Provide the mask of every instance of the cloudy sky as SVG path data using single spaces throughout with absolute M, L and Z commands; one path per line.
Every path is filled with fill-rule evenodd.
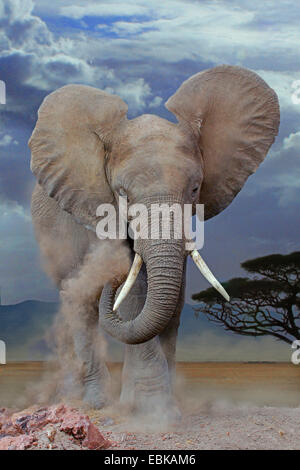
M 256 0 L 223 1 L 171 0 L 112 0 L 108 1 L 48 0 L 0 0 L 0 79 L 6 82 L 7 103 L 0 106 L 0 282 L 4 304 L 27 299 L 55 300 L 57 293 L 42 271 L 32 230 L 29 206 L 34 181 L 29 168 L 30 156 L 27 143 L 35 123 L 37 110 L 44 96 L 53 90 L 67 83 L 82 83 L 118 94 L 129 104 L 129 118 L 145 113 L 154 113 L 174 121 L 174 117 L 164 108 L 164 103 L 189 76 L 200 71 L 223 63 L 247 67 L 259 73 L 278 94 L 281 107 L 281 124 L 280 135 L 267 158 L 256 174 L 252 176 L 234 202 L 221 214 L 206 224 L 203 254 L 221 281 L 241 273 L 239 265 L 242 260 L 275 252 L 286 253 L 299 249 L 300 169 L 300 94 L 296 91 L 300 84 L 300 7 L 298 1 Z M 188 295 L 207 286 L 190 264 L 188 272 Z

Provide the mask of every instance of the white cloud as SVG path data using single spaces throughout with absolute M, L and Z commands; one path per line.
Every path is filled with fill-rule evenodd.
M 271 87 L 275 90 L 278 96 L 280 104 L 281 111 L 285 110 L 289 110 L 295 112 L 300 113 L 300 104 L 296 104 L 293 99 L 293 95 L 295 92 L 293 85 L 294 81 L 300 79 L 300 71 L 290 71 L 284 72 L 265 70 L 255 70 L 268 84 Z M 299 40 L 300 42 L 300 35 Z
M 82 79 L 86 83 L 93 83 L 100 87 L 123 90 L 123 96 L 128 95 L 136 111 L 140 111 L 151 102 L 151 107 L 156 107 L 159 97 L 154 101 L 155 97 L 148 94 L 147 87 L 143 87 L 145 94 L 142 98 L 133 96 L 131 90 L 139 79 L 145 79 L 141 73 L 141 64 L 150 71 L 153 61 L 166 65 L 163 70 L 165 78 L 170 76 L 170 83 L 175 69 L 168 70 L 168 64 L 174 64 L 189 60 L 196 64 L 209 63 L 217 65 L 223 63 L 242 65 L 255 70 L 275 89 L 279 96 L 282 109 L 290 109 L 298 113 L 300 106 L 292 102 L 292 82 L 300 78 L 300 72 L 295 69 L 294 64 L 300 63 L 300 32 L 296 21 L 295 7 L 292 2 L 288 2 L 287 8 L 283 8 L 274 0 L 265 5 L 258 2 L 243 2 L 175 0 L 149 2 L 145 0 L 128 0 L 125 5 L 122 0 L 86 2 L 84 6 L 78 1 L 72 2 L 68 0 L 48 2 L 42 0 L 35 3 L 35 11 L 42 14 L 63 15 L 76 20 L 89 16 L 99 17 L 102 21 L 94 27 L 94 31 L 85 31 L 78 35 L 78 29 L 66 39 L 60 38 L 55 43 L 54 57 L 50 60 L 45 53 L 42 60 L 48 64 L 32 80 L 35 85 L 44 83 L 44 87 L 55 85 L 64 78 L 66 82 Z M 113 78 L 108 78 L 106 69 L 100 66 L 94 67 L 89 64 L 100 61 L 119 61 L 117 74 L 113 69 Z M 52 69 L 57 71 L 57 81 L 51 72 L 51 61 L 58 65 Z M 282 70 L 285 66 L 287 62 L 291 65 L 291 70 Z M 120 78 L 120 70 L 126 74 L 126 80 Z M 114 33 L 113 37 L 108 37 L 106 33 Z M 285 18 L 288 18 L 288 34 Z M 273 71 L 274 63 L 279 70 Z M 130 64 L 130 68 L 125 65 L 127 60 Z M 69 68 L 70 74 L 63 73 Z M 61 77 L 58 70 L 61 66 Z M 39 76 L 45 71 L 43 77 Z
M 118 21 L 113 23 L 113 27 L 111 27 L 111 31 L 121 35 L 124 34 L 138 34 L 152 27 L 152 23 L 151 21 L 139 22 L 134 22 Z
M 105 1 L 101 0 L 90 2 L 86 1 L 84 6 L 80 0 L 64 0 L 64 2 L 54 0 L 50 3 L 46 0 L 39 0 L 35 5 L 35 12 L 42 14 L 63 15 L 73 19 L 81 19 L 87 16 L 101 17 L 100 26 L 122 35 L 135 33 L 139 37 L 131 38 L 139 57 L 158 57 L 166 61 L 179 60 L 189 58 L 195 60 L 199 57 L 217 62 L 234 60 L 243 62 L 254 57 L 259 58 L 263 61 L 273 59 L 273 63 L 286 61 L 287 56 L 299 58 L 299 50 L 298 5 L 292 1 L 286 1 L 284 5 L 274 0 L 263 3 L 258 1 L 227 1 L 163 0 L 154 0 L 150 2 L 146 0 L 121 0 Z M 111 41 L 111 37 L 107 44 L 111 43 L 113 47 L 123 47 L 126 54 L 126 42 L 119 38 Z M 104 21 L 109 17 L 109 23 Z M 106 47 L 103 52 L 106 56 Z M 111 52 L 110 47 L 107 52 Z
M 143 6 L 142 2 L 103 2 L 99 3 L 95 2 L 93 4 L 81 5 L 73 5 L 63 6 L 59 9 L 59 13 L 63 16 L 66 16 L 75 19 L 80 19 L 86 16 L 100 16 L 112 17 L 116 16 L 118 17 L 122 16 L 126 17 L 136 15 L 141 15 L 149 13 L 149 8 L 146 3 Z
M 14 140 L 12 136 L 8 134 L 4 134 L 1 138 L 0 136 L 0 147 L 5 147 L 10 145 L 11 144 L 17 145 L 19 143 L 15 140 Z
M 7 227 L 15 217 L 17 217 L 26 221 L 31 221 L 31 217 L 29 213 L 24 208 L 24 207 L 19 204 L 15 201 L 9 200 L 2 200 L 0 204 L 1 224 L 5 225 Z
M 137 76 L 123 78 L 115 73 L 113 68 L 95 63 L 88 51 L 88 43 L 84 32 L 68 37 L 58 37 L 51 32 L 43 21 L 32 13 L 33 2 L 29 0 L 22 2 L 18 0 L 0 0 L 0 4 L 3 12 L 3 17 L 0 21 L 2 28 L 2 35 L 0 39 L 5 47 L 0 57 L 7 64 L 13 60 L 18 64 L 18 68 L 11 80 L 20 81 L 15 87 L 30 86 L 38 90 L 50 91 L 68 83 L 82 83 L 96 86 L 101 89 L 110 89 L 119 94 L 126 100 L 134 112 L 141 112 L 154 97 L 149 84 L 145 82 L 144 78 Z M 28 101 L 11 96 L 7 103 L 6 110 L 10 110 L 15 112 L 28 111 Z M 98 41 L 97 48 L 104 46 L 103 41 Z
M 284 138 L 283 143 L 283 150 L 289 150 L 293 148 L 299 152 L 300 154 L 300 131 L 299 131 L 295 133 L 292 133 L 287 137 Z M 300 156 L 299 154 L 299 158 L 300 160 Z
M 132 110 L 140 110 L 145 108 L 146 104 L 146 100 L 152 95 L 150 87 L 147 83 L 145 83 L 144 79 L 140 78 L 135 81 L 124 84 L 118 85 L 114 87 L 114 91 L 122 97 L 126 102 L 130 104 Z M 111 91 L 109 88 L 107 91 Z
M 281 208 L 287 208 L 298 202 L 300 199 L 300 131 L 291 133 L 283 139 L 277 150 L 272 152 L 272 158 L 268 157 L 266 163 L 265 172 L 259 180 L 259 186 L 260 190 L 270 190 L 277 195 L 278 201 L 278 206 Z M 257 192 L 257 188 L 251 187 L 247 194 L 254 196 Z
M 211 61 L 217 63 L 223 62 L 244 64 L 258 57 L 262 63 L 267 61 L 269 66 L 286 61 L 288 55 L 296 65 L 300 55 L 298 44 L 300 32 L 297 23 L 297 6 L 291 2 L 283 6 L 274 0 L 265 5 L 257 1 L 232 2 L 218 1 L 167 0 L 163 1 L 129 0 L 125 4 L 123 0 L 113 2 L 103 1 L 86 2 L 84 6 L 78 1 L 61 3 L 40 1 L 36 4 L 36 11 L 46 12 L 50 9 L 57 14 L 67 16 L 73 19 L 80 19 L 86 16 L 102 17 L 101 27 L 104 23 L 105 29 L 122 36 L 114 39 L 105 40 L 105 46 L 102 51 L 105 56 L 112 55 L 112 48 L 117 51 L 122 49 L 123 59 L 129 57 L 134 47 L 137 58 L 158 58 L 166 62 L 172 62 L 186 59 Z M 131 48 L 127 48 L 126 33 L 131 39 Z M 105 24 L 105 18 L 109 18 L 109 24 Z
M 5 18 L 12 22 L 19 21 L 23 22 L 24 20 L 29 18 L 30 14 L 34 7 L 34 2 L 31 0 L 15 0 L 11 2 L 0 2 L 0 18 Z
M 161 97 L 157 96 L 149 103 L 149 107 L 152 108 L 156 108 L 160 106 L 163 100 Z

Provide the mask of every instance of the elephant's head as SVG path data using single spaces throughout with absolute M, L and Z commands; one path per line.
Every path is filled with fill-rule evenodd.
M 142 202 L 148 206 L 152 203 L 170 202 L 204 204 L 206 220 L 213 217 L 226 208 L 240 190 L 250 174 L 255 171 L 266 155 L 278 131 L 279 119 L 279 107 L 276 94 L 264 81 L 253 72 L 234 66 L 220 66 L 194 75 L 185 82 L 167 102 L 166 107 L 175 114 L 179 122 L 175 124 L 153 115 L 143 115 L 130 121 L 126 119 L 127 106 L 120 98 L 91 87 L 76 85 L 68 85 L 54 92 L 46 98 L 39 111 L 38 121 L 30 141 L 32 153 L 32 171 L 49 196 L 57 200 L 61 207 L 75 217 L 78 222 L 95 230 L 97 222 L 96 209 L 102 203 L 117 203 L 118 195 L 127 195 L 129 204 Z M 144 308 L 136 319 L 124 322 L 113 310 L 114 296 L 117 286 L 107 285 L 104 289 L 100 305 L 101 322 L 105 330 L 122 341 L 133 344 L 147 341 L 162 331 L 170 320 L 176 307 L 182 282 L 184 261 L 186 256 L 185 241 L 173 238 L 168 240 L 136 240 L 134 247 L 136 264 L 145 263 L 148 277 L 148 292 Z

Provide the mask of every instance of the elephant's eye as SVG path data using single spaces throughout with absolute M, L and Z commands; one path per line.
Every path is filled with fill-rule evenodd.
M 196 183 L 192 190 L 191 197 L 192 201 L 195 201 L 197 199 L 198 195 L 199 185 L 197 184 L 196 186 Z

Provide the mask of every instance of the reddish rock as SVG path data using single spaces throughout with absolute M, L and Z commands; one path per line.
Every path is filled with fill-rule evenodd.
M 11 420 L 16 429 L 20 432 L 26 432 L 33 431 L 36 429 L 40 429 L 50 423 L 59 423 L 63 418 L 64 414 L 68 412 L 69 408 L 62 404 L 60 405 L 56 405 L 49 407 L 31 407 L 20 412 L 12 414 Z
M 11 414 L 11 413 L 8 409 L 4 408 L 0 408 L 0 426 Z
M 84 446 L 91 450 L 94 450 L 105 449 L 111 446 L 111 442 L 110 441 L 105 439 L 97 427 L 92 423 L 90 423 L 88 427 L 87 434 L 87 435 L 83 443 Z
M 77 439 L 85 439 L 87 432 L 89 424 L 89 418 L 81 415 L 74 409 L 69 409 L 66 413 L 63 418 L 60 428 L 60 430 L 72 435 Z
M 0 432 L 2 428 L 2 427 L 7 424 L 8 421 L 10 417 L 11 413 L 8 409 L 4 408 L 1 408 L 0 411 Z
M 25 450 L 27 449 L 34 443 L 35 439 L 33 436 L 25 435 L 21 435 L 17 436 L 7 436 L 0 439 L 0 450 Z
M 109 441 L 105 439 L 99 430 L 90 420 L 88 416 L 84 416 L 80 414 L 77 410 L 72 409 L 68 409 L 65 414 L 61 425 L 60 430 L 72 435 L 76 439 L 82 440 L 82 445 L 92 450 L 101 449 L 109 447 L 110 443 Z
M 72 436 L 71 442 L 74 448 L 80 448 L 85 447 L 89 449 L 104 449 L 111 445 L 110 441 L 106 440 L 100 431 L 90 420 L 88 416 L 81 414 L 79 410 L 61 404 L 48 407 L 32 407 L 11 415 L 10 413 L 3 409 L 0 410 L 0 450 L 8 449 L 22 450 L 32 448 L 71 448 L 67 435 Z
M 7 409 L 3 408 L 1 409 L 0 410 L 0 439 L 7 436 L 13 436 L 18 435 L 18 431 L 15 429 L 11 421 L 11 419 L 12 411 L 11 411 Z

